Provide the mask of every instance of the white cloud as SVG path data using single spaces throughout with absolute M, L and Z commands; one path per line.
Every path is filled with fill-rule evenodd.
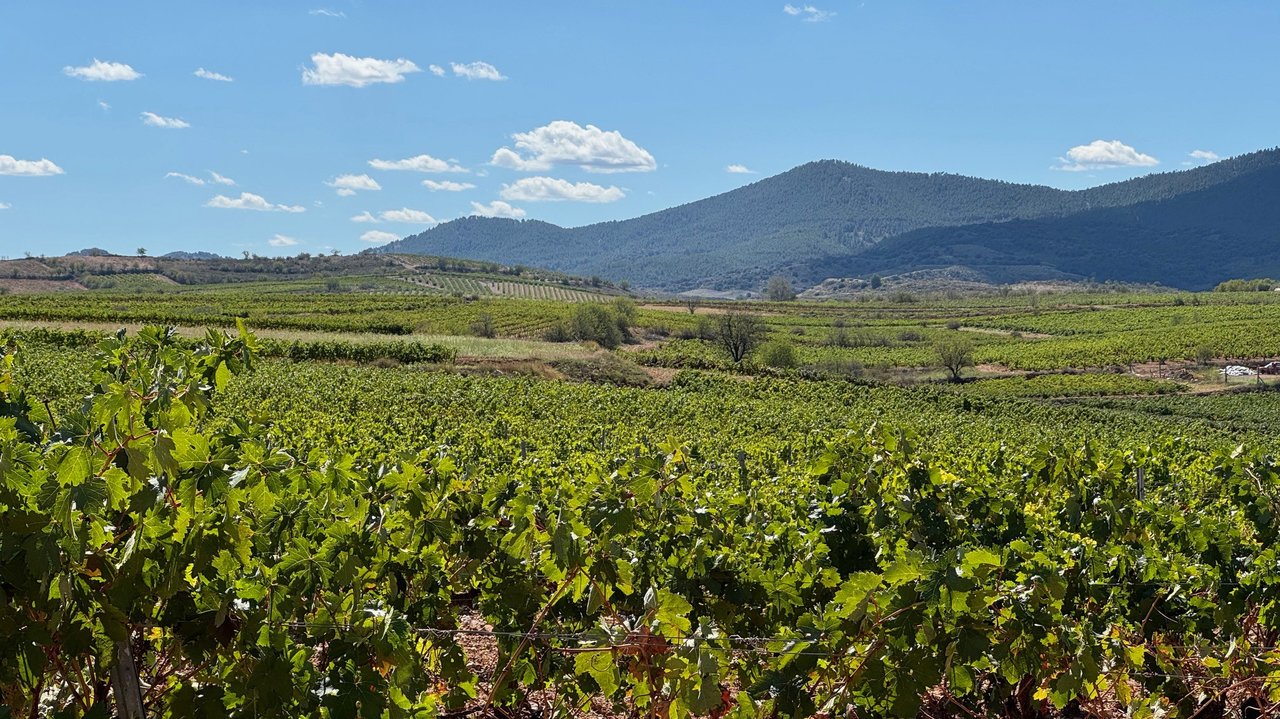
M 1076 146 L 1068 150 L 1065 157 L 1059 157 L 1060 164 L 1052 169 L 1074 172 L 1123 167 L 1141 167 L 1158 165 L 1159 161 L 1155 157 L 1142 153 L 1118 140 L 1107 141 L 1096 140 L 1088 144 Z
M 175 178 L 183 180 L 193 185 L 202 186 L 207 183 L 204 179 L 190 175 L 178 172 L 168 172 L 165 176 L 166 179 L 171 178 Z
M 445 69 L 437 64 L 432 64 L 428 66 L 429 72 L 438 77 L 443 77 L 446 73 Z
M 725 169 L 726 172 L 732 174 L 754 174 L 754 171 L 741 164 L 730 164 Z
M 378 191 L 382 189 L 379 183 L 366 174 L 345 174 L 324 183 L 330 187 L 335 188 L 338 195 L 345 197 L 353 196 L 358 191 Z
M 309 15 L 316 16 L 320 16 L 336 18 L 346 18 L 345 12 L 341 11 L 337 11 L 321 8 L 323 9 L 315 9 L 309 10 Z
M 422 185 L 432 192 L 438 191 L 457 192 L 473 189 L 477 186 L 471 183 L 448 181 L 437 181 L 428 179 L 422 181 Z
M 271 203 L 261 196 L 243 191 L 238 198 L 232 198 L 222 195 L 218 195 L 206 203 L 205 207 L 225 209 L 237 209 L 261 211 L 280 211 L 294 213 L 304 212 L 306 208 L 299 206 L 291 206 Z
M 235 181 L 214 171 L 209 171 L 210 174 L 214 183 L 227 186 L 235 186 Z
M 0 155 L 0 175 L 23 176 L 48 176 L 64 174 L 64 170 L 48 159 L 32 160 L 19 160 L 9 155 Z
M 386 243 L 400 239 L 399 236 L 393 233 L 375 230 L 370 230 L 360 236 L 361 241 L 372 243 Z
M 224 82 L 233 82 L 233 78 L 223 74 L 207 70 L 202 67 L 197 69 L 193 74 L 197 77 L 210 80 Z
M 179 118 L 172 118 L 161 116 L 151 112 L 144 111 L 140 114 L 145 125 L 167 129 L 182 129 L 191 127 L 189 123 Z
M 273 247 L 284 247 L 297 245 L 300 242 L 295 238 L 279 234 L 277 234 L 268 240 L 268 244 Z
M 570 201 L 590 203 L 608 203 L 623 199 L 625 193 L 616 186 L 605 187 L 587 182 L 574 183 L 563 179 L 538 176 L 523 178 L 511 184 L 504 185 L 499 196 L 506 200 L 539 202 L 537 201 Z
M 378 159 L 369 160 L 368 164 L 375 169 L 384 170 L 404 170 L 428 173 L 467 172 L 466 168 L 462 167 L 452 160 L 444 160 L 424 154 L 405 159 L 393 161 Z
M 1197 149 L 1188 154 L 1195 161 L 1210 163 L 1221 159 L 1219 155 L 1215 152 L 1206 150 L 1201 150 Z
M 384 211 L 379 214 L 379 218 L 385 222 L 393 222 L 415 224 L 431 225 L 438 224 L 438 221 L 429 214 L 419 210 L 407 208 L 403 208 L 398 210 L 390 210 Z
M 406 59 L 386 60 L 371 58 L 360 58 L 338 53 L 333 54 L 315 53 L 311 57 L 314 67 L 304 69 L 302 77 L 303 83 L 307 85 L 344 85 L 352 87 L 364 87 L 371 84 L 382 83 L 399 83 L 404 81 L 405 75 L 422 71 L 416 64 Z
M 88 81 L 102 81 L 106 82 L 119 81 L 131 81 L 143 76 L 129 65 L 124 63 L 104 62 L 95 58 L 92 64 L 78 67 L 67 66 L 62 69 L 65 75 Z
M 455 76 L 463 77 L 469 80 L 481 80 L 500 81 L 509 79 L 500 73 L 496 67 L 486 62 L 478 61 L 469 63 L 451 63 L 451 68 Z
M 789 15 L 802 18 L 805 22 L 822 22 L 828 20 L 837 14 L 833 11 L 822 10 L 812 5 L 806 5 L 798 6 L 790 4 L 786 4 L 783 8 L 784 12 Z
M 8 203 L 0 202 L 0 210 L 6 210 L 11 209 L 12 206 Z
M 105 111 L 109 111 L 111 109 L 111 105 L 105 101 L 99 99 L 98 104 L 101 109 Z
M 473 214 L 481 217 L 519 219 L 525 217 L 526 211 L 520 208 L 514 207 L 506 202 L 499 200 L 494 200 L 486 205 L 476 202 L 471 202 Z
M 516 150 L 504 147 L 494 153 L 490 164 L 522 171 L 545 171 L 557 166 L 577 166 L 589 172 L 609 173 L 613 172 L 650 171 L 656 169 L 656 161 L 650 153 L 616 131 L 604 131 L 593 125 L 581 126 L 572 121 L 558 120 L 528 132 L 512 134 Z
M 367 210 L 350 218 L 352 222 L 361 223 L 377 224 L 379 220 Z

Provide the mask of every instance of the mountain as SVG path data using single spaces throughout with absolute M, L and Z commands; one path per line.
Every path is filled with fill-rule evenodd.
M 597 275 L 643 287 L 678 291 L 701 287 L 720 289 L 759 289 L 770 275 L 780 273 L 807 287 L 828 277 L 861 276 L 958 266 L 1000 281 L 1052 278 L 1083 278 L 1153 281 L 1190 288 L 1208 287 L 1253 266 L 1252 262 L 1216 250 L 1259 253 L 1259 244 L 1280 246 L 1272 199 L 1280 194 L 1280 150 L 1267 150 L 1188 170 L 1156 174 L 1076 192 L 940 173 L 885 172 L 834 160 L 812 162 L 724 194 L 636 218 L 567 229 L 544 222 L 469 217 L 446 223 L 378 249 L 383 252 L 437 254 L 541 266 L 582 275 Z

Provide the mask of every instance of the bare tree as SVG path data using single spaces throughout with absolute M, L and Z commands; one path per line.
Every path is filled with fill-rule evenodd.
M 735 363 L 741 363 L 764 339 L 766 332 L 766 325 L 760 318 L 754 315 L 731 311 L 719 316 L 715 340 L 726 352 Z
M 695 296 L 686 296 L 684 299 L 684 303 L 686 308 L 691 315 L 696 314 L 697 310 L 701 303 L 700 299 Z
M 938 341 L 934 348 L 941 366 L 949 372 L 952 381 L 959 381 L 963 369 L 974 365 L 972 342 L 966 338 L 956 335 L 946 337 Z

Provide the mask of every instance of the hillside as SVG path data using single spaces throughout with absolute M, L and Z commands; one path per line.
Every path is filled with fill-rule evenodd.
M 502 296 L 583 301 L 604 300 L 627 291 L 599 278 L 581 278 L 546 269 L 454 258 L 418 255 L 312 255 L 304 253 L 293 257 L 272 258 L 253 256 L 230 258 L 202 252 L 172 253 L 159 257 L 113 255 L 103 250 L 89 249 L 57 257 L 34 257 L 0 261 L 0 295 L 99 290 L 120 293 L 178 292 L 191 289 L 254 284 L 255 289 L 289 292 L 370 292 L 404 294 L 439 294 L 465 296 Z
M 1205 188 L 1168 199 L 1082 212 L 1065 217 L 920 230 L 900 235 L 836 264 L 825 263 L 793 268 L 797 275 L 862 274 L 873 272 L 886 275 L 925 269 L 963 266 L 994 282 L 1070 277 L 1158 283 L 1187 289 L 1208 290 L 1225 278 L 1264 276 L 1280 272 L 1280 206 L 1274 200 L 1280 193 L 1280 166 L 1272 166 Z
M 851 277 L 886 271 L 902 272 L 958 264 L 975 269 L 992 266 L 1001 280 L 1053 277 L 1094 277 L 1204 286 L 1240 273 L 1236 267 L 1207 262 L 1198 238 L 1219 236 L 1241 243 L 1275 242 L 1264 197 L 1276 195 L 1280 150 L 1267 150 L 1184 171 L 1161 173 L 1075 192 L 954 175 L 880 171 L 840 161 L 814 162 L 717 196 L 632 219 L 565 229 L 545 222 L 470 217 L 449 222 L 379 249 L 386 252 L 442 254 L 501 262 L 535 264 L 581 275 L 598 275 L 644 287 L 679 291 L 697 287 L 758 289 L 771 274 L 784 273 L 803 285 L 815 284 L 836 271 Z M 1166 266 L 1138 254 L 1064 251 L 1064 245 L 1126 242 L 1136 232 L 1147 249 L 1157 247 L 1169 258 L 1200 256 L 1198 260 Z M 1155 205 L 1165 219 L 1127 220 L 1133 213 L 1120 210 Z M 1231 183 L 1250 192 L 1211 192 L 1215 188 Z M 971 258 L 966 247 L 975 241 L 987 249 Z M 1156 277 L 1141 269 L 1144 264 L 1158 270 Z M 928 255 L 915 260 L 916 244 Z M 876 247 L 892 237 L 894 242 L 877 251 Z

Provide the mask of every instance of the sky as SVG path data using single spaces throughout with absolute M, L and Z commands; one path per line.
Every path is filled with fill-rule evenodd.
M 954 173 L 1074 189 L 1187 167 L 1280 144 L 1280 94 L 1273 85 L 1280 58 L 1280 2 L 875 0 L 640 2 L 456 2 L 368 0 L 107 3 L 0 0 L 0 256 L 52 255 L 94 246 L 125 254 L 201 250 L 236 256 L 360 251 L 468 214 L 537 219 L 568 226 L 633 217 L 731 190 L 812 160 L 840 159 L 880 169 Z

